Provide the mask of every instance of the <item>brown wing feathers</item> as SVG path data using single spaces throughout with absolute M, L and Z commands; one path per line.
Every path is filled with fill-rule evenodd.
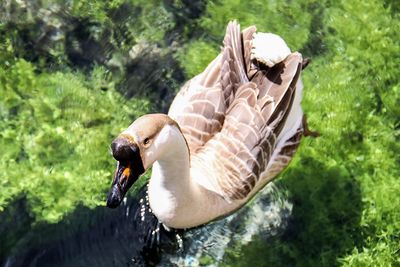
M 227 27 L 226 34 L 224 40 L 224 46 L 222 50 L 222 56 L 221 79 L 221 87 L 224 93 L 224 95 L 226 106 L 230 106 L 234 98 L 235 92 L 238 87 L 242 84 L 249 81 L 248 80 L 244 67 L 242 43 L 240 29 L 236 22 L 230 22 Z
M 187 91 L 196 91 L 189 98 L 187 104 L 183 110 L 182 114 L 178 114 L 175 119 L 181 127 L 182 131 L 186 138 L 191 152 L 193 153 L 199 149 L 218 132 L 220 131 L 224 122 L 226 110 L 233 100 L 235 92 L 239 85 L 248 81 L 246 73 L 244 69 L 242 45 L 240 29 L 235 22 L 231 22 L 228 26 L 223 48 L 222 57 L 218 56 L 206 69 L 198 78 L 188 84 Z
M 228 200 L 241 199 L 246 197 L 255 186 L 260 178 L 261 174 L 266 168 L 276 145 L 276 138 L 282 128 L 294 97 L 295 86 L 300 73 L 302 59 L 300 54 L 294 52 L 282 63 L 277 65 L 270 69 L 257 69 L 249 83 L 245 79 L 241 79 L 241 85 L 234 84 L 227 88 L 234 90 L 232 94 L 233 99 L 230 103 L 222 130 L 208 146 L 212 146 L 217 143 L 224 144 L 225 150 L 215 150 L 218 155 L 216 159 L 220 166 L 229 166 L 225 171 L 217 176 L 221 194 Z M 228 77 L 236 77 L 231 74 L 237 72 L 237 65 L 242 64 L 251 69 L 251 62 L 242 63 L 238 59 L 232 67 L 231 60 L 231 55 L 238 55 L 239 51 L 234 51 L 224 48 L 222 66 L 230 66 L 221 69 L 221 78 Z M 224 44 L 235 43 L 238 41 L 226 39 L 235 36 L 227 34 Z M 234 32 L 230 28 L 235 27 L 238 31 L 239 25 L 229 24 L 227 32 Z M 248 51 L 242 51 L 245 59 L 249 61 Z M 250 40 L 244 39 L 246 45 Z M 210 147 L 207 151 L 214 151 Z M 252 48 L 248 44 L 246 48 Z
M 228 24 L 221 55 L 209 65 L 203 73 L 189 83 L 186 92 L 192 92 L 182 113 L 177 116 L 176 120 L 180 126 L 187 140 L 192 155 L 205 166 L 215 174 L 204 178 L 212 179 L 211 184 L 216 185 L 215 190 L 229 201 L 247 197 L 251 190 L 256 187 L 261 175 L 267 168 L 271 169 L 271 174 L 276 175 L 275 171 L 282 169 L 297 146 L 301 135 L 296 133 L 283 147 L 274 161 L 270 162 L 276 147 L 277 137 L 283 127 L 294 97 L 295 87 L 301 70 L 302 56 L 298 53 L 292 53 L 281 63 L 276 65 L 272 68 L 260 67 L 250 60 L 253 34 L 256 30 L 255 26 L 248 28 L 241 33 L 239 25 L 235 21 Z
M 222 127 L 224 120 L 224 109 L 221 97 L 221 91 L 215 87 L 207 90 L 202 90 L 195 94 L 190 98 L 189 103 L 184 109 L 182 114 L 178 116 L 176 120 L 181 127 L 183 133 L 188 143 L 190 151 L 193 153 L 200 148 L 209 140 L 213 137 L 216 132 L 219 132 Z

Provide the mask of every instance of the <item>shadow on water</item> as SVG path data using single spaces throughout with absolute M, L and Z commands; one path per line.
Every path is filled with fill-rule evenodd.
M 115 210 L 100 208 L 93 210 L 81 207 L 58 224 L 51 225 L 45 224 L 37 226 L 33 229 L 25 228 L 21 225 L 17 226 L 25 231 L 21 233 L 22 238 L 13 248 L 8 258 L 1 261 L 4 267 L 19 266 L 153 266 L 159 262 L 159 266 L 197 266 L 201 263 L 221 261 L 227 248 L 237 245 L 244 245 L 251 241 L 257 235 L 269 237 L 279 234 L 285 229 L 292 210 L 292 205 L 287 200 L 287 196 L 284 190 L 270 183 L 251 203 L 230 216 L 205 226 L 192 229 L 185 232 L 179 231 L 166 231 L 159 223 L 155 216 L 149 212 L 150 207 L 146 201 L 146 187 L 142 188 L 132 200 Z M 21 205 L 19 210 L 13 210 L 12 213 L 28 218 L 23 211 L 27 208 Z
M 339 265 L 338 259 L 344 256 L 354 248 L 362 245 L 362 237 L 360 224 L 362 208 L 361 194 L 359 185 L 347 170 L 339 166 L 329 167 L 323 162 L 306 156 L 295 166 L 291 166 L 280 182 L 286 186 L 290 192 L 293 205 L 293 211 L 287 230 L 281 235 L 271 237 L 267 239 L 258 237 L 246 246 L 233 248 L 227 251 L 223 263 L 231 266 L 334 266 Z
M 93 210 L 82 207 L 77 208 L 75 212 L 66 217 L 63 221 L 57 224 L 41 224 L 29 229 L 30 220 L 26 212 L 25 201 L 21 199 L 12 211 L 6 211 L 5 213 L 22 216 L 26 225 L 16 225 L 21 229 L 19 237 L 23 236 L 10 251 L 8 258 L 0 259 L 0 264 L 5 267 L 18 266 L 78 266 L 152 266 L 160 260 L 160 251 L 176 250 L 176 243 L 177 231 L 167 232 L 162 228 L 158 230 L 161 234 L 154 237 L 159 239 L 149 239 L 149 233 L 160 226 L 152 214 L 146 214 L 145 220 L 141 221 L 140 214 L 144 211 L 140 200 L 145 197 L 146 190 L 141 189 L 135 198 L 124 202 L 119 208 L 112 210 L 105 207 L 99 207 Z M 6 229 L 0 229 L 3 232 L 7 233 Z M 18 236 L 10 236 L 10 238 L 18 238 Z
M 271 183 L 248 205 L 234 214 L 220 221 L 183 233 L 168 233 L 160 227 L 161 234 L 148 238 L 151 231 L 158 228 L 157 221 L 150 215 L 146 215 L 146 220 L 141 223 L 141 213 L 147 209 L 138 200 L 145 198 L 144 190 L 140 191 L 136 197 L 114 211 L 101 206 L 93 210 L 81 207 L 58 224 L 53 225 L 45 224 L 35 226 L 32 230 L 28 226 L 30 222 L 23 199 L 9 212 L 24 218 L 17 227 L 23 237 L 12 250 L 8 258 L 0 260 L 5 267 L 18 266 L 150 266 L 162 260 L 160 266 L 173 266 L 191 263 L 196 265 L 217 262 L 221 265 L 239 266 L 334 266 L 338 264 L 337 260 L 362 243 L 360 223 L 362 205 L 359 186 L 355 180 L 345 169 L 338 166 L 328 167 L 324 163 L 309 157 L 303 157 L 300 162 L 292 167 L 277 184 Z M 286 191 L 290 191 L 292 204 L 287 201 Z M 161 246 L 153 246 L 152 243 L 161 243 Z M 178 242 L 183 237 L 183 246 Z M 0 229 L 4 234 L 6 229 Z

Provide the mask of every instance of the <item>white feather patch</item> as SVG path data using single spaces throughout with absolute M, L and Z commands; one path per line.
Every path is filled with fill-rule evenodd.
M 253 42 L 251 54 L 251 59 L 254 59 L 268 66 L 268 67 L 272 67 L 278 63 L 283 61 L 291 52 L 291 51 L 283 39 L 279 36 L 275 34 L 269 33 L 254 33 L 253 38 Z

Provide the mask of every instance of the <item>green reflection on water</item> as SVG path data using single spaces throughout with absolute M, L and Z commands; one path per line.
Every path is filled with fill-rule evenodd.
M 291 1 L 219 1 L 214 3 L 202 1 L 113 1 L 3 1 L 0 5 L 0 230 L 0 264 L 10 254 L 16 254 L 19 248 L 33 247 L 39 242 L 26 233 L 38 231 L 46 241 L 46 224 L 60 223 L 62 229 L 69 215 L 80 205 L 92 208 L 103 204 L 114 166 L 108 151 L 109 142 L 136 117 L 149 111 L 165 111 L 180 85 L 203 68 L 218 53 L 227 20 L 236 19 L 245 27 L 255 23 L 260 31 L 270 31 L 281 35 L 293 50 L 298 50 L 314 61 L 304 72 L 305 91 L 303 105 L 312 128 L 320 132 L 322 136 L 314 140 L 304 140 L 299 153 L 280 181 L 288 190 L 293 204 L 293 214 L 287 231 L 281 235 L 267 239 L 259 236 L 245 246 L 235 245 L 226 251 L 221 266 L 335 266 L 387 266 L 400 264 L 399 185 L 399 108 L 400 100 L 398 60 L 400 23 L 395 1 Z M 79 218 L 67 222 L 80 225 Z M 213 260 L 203 258 L 200 262 L 207 264 Z

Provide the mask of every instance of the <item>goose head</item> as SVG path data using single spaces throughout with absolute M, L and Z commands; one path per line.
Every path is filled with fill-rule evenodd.
M 113 157 L 118 161 L 111 189 L 107 198 L 107 206 L 111 208 L 116 208 L 121 202 L 129 189 L 134 183 L 146 170 L 152 166 L 155 161 L 163 156 L 173 145 L 170 138 L 171 128 L 179 128 L 178 124 L 168 116 L 164 114 L 148 114 L 137 119 L 112 142 L 111 147 Z

